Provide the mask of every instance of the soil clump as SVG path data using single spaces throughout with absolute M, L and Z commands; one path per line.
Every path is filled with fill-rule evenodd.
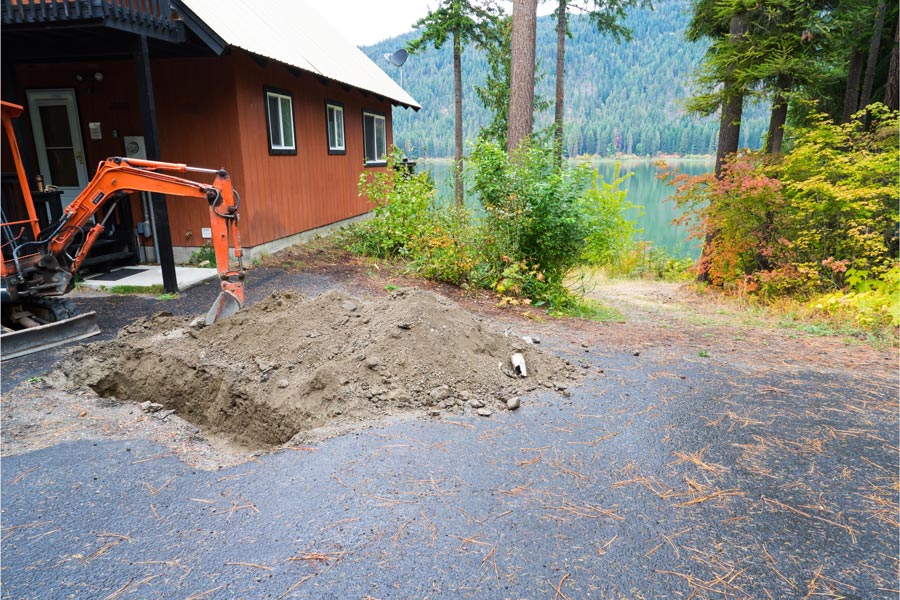
M 571 364 L 508 332 L 492 331 L 486 322 L 431 291 L 403 289 L 385 298 L 364 301 L 333 290 L 312 299 L 293 292 L 279 292 L 212 326 L 200 328 L 187 319 L 161 313 L 123 328 L 115 340 L 86 346 L 61 363 L 57 385 L 70 390 L 89 385 L 97 394 L 129 401 L 157 403 L 213 434 L 224 434 L 242 446 L 263 447 L 284 444 L 300 433 L 338 422 L 357 422 L 408 411 L 451 414 L 484 407 L 506 410 L 510 400 L 542 386 L 561 391 L 581 376 Z M 524 355 L 528 377 L 517 377 L 510 359 L 515 352 Z

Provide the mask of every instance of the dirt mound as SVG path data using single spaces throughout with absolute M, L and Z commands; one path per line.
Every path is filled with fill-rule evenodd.
M 311 299 L 290 293 L 278 293 L 212 326 L 198 329 L 187 320 L 163 313 L 125 327 L 114 341 L 92 345 L 62 363 L 67 388 L 89 386 L 102 396 L 114 396 L 122 400 L 156 402 L 213 433 L 224 433 L 241 444 L 253 446 L 283 444 L 300 432 L 341 421 L 358 421 L 406 410 L 458 413 L 481 406 L 497 411 L 511 398 L 541 386 L 562 388 L 577 373 L 565 360 L 542 352 L 518 337 L 488 330 L 486 324 L 441 295 L 419 290 L 401 290 L 384 299 L 366 302 L 333 291 Z M 529 376 L 522 378 L 514 376 L 511 354 L 523 353 Z

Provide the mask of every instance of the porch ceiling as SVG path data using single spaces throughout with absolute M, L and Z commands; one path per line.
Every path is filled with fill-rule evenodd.
M 128 32 L 109 28 L 99 24 L 83 24 L 78 26 L 54 27 L 37 30 L 33 29 L 4 28 L 1 43 L 4 60 L 12 59 L 15 63 L 36 63 L 126 59 L 134 58 L 135 34 Z M 190 57 L 195 56 L 211 56 L 215 53 L 203 42 L 190 32 L 183 43 L 173 44 L 151 38 L 147 41 L 152 58 Z

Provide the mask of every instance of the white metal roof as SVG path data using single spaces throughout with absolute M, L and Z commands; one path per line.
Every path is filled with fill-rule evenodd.
M 421 105 L 361 51 L 344 37 L 302 0 L 181 0 L 186 6 L 227 44 L 326 78 L 377 94 L 403 105 L 418 109 Z

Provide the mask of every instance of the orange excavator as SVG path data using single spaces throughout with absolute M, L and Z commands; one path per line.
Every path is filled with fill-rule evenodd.
M 202 199 L 208 203 L 211 223 L 212 241 L 221 288 L 221 292 L 206 316 L 206 323 L 211 324 L 238 311 L 244 304 L 242 252 L 237 225 L 240 199 L 226 170 L 191 167 L 181 164 L 115 157 L 101 162 L 95 175 L 82 192 L 65 208 L 57 221 L 41 229 L 11 121 L 22 114 L 24 107 L 3 101 L 2 106 L 2 124 L 16 168 L 27 219 L 0 223 L 2 261 L 0 265 L 3 334 L 0 338 L 0 358 L 7 359 L 99 334 L 95 312 L 74 316 L 70 304 L 59 299 L 73 288 L 73 279 L 116 208 L 116 203 L 133 192 L 151 192 Z M 170 173 L 198 173 L 215 177 L 211 184 L 199 183 Z M 233 269 L 230 258 L 230 248 L 237 263 Z

